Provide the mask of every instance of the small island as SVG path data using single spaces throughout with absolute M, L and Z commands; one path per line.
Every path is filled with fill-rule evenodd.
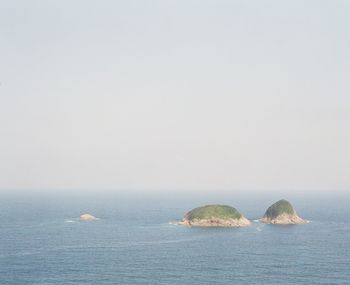
M 199 207 L 192 210 L 185 214 L 184 219 L 177 224 L 189 226 L 206 227 L 244 227 L 250 225 L 250 221 L 243 216 L 238 210 L 232 207 L 225 205 L 208 205 Z
M 94 216 L 90 214 L 84 214 L 80 216 L 80 220 L 83 221 L 94 221 L 98 219 Z
M 295 224 L 303 224 L 306 222 L 301 218 L 299 217 L 290 202 L 286 200 L 283 199 L 275 203 L 267 209 L 264 216 L 261 220 L 261 222 L 269 224 L 278 224 L 282 225 Z

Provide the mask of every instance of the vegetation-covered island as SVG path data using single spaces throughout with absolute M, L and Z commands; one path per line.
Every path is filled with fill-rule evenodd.
M 303 219 L 299 217 L 291 204 L 291 203 L 286 200 L 283 199 L 279 201 L 270 206 L 265 213 L 265 214 L 261 220 L 262 222 L 270 224 L 302 224 L 306 222 Z
M 245 218 L 238 210 L 232 207 L 225 205 L 208 205 L 199 207 L 192 210 L 185 214 L 184 219 L 178 223 L 181 225 L 191 226 L 206 227 L 242 227 L 250 225 L 250 221 Z

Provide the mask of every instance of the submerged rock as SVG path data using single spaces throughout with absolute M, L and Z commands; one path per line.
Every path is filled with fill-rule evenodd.
M 177 224 L 189 226 L 210 227 L 244 227 L 250 225 L 250 221 L 245 218 L 238 210 L 232 207 L 224 205 L 208 205 L 196 208 L 185 214 L 184 219 Z
M 80 216 L 80 220 L 83 221 L 93 221 L 98 219 L 94 216 L 90 214 L 84 214 Z
M 261 220 L 261 222 L 269 224 L 279 224 L 283 225 L 290 224 L 302 224 L 306 222 L 303 219 L 299 217 L 293 207 L 289 201 L 283 199 L 279 201 L 270 206 L 265 213 L 265 214 Z

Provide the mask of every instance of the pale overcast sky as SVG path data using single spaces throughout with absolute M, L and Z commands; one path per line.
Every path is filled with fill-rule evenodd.
M 231 190 L 350 191 L 350 1 L 179 1 L 170 0 L 148 1 L 2 1 L 0 12 L 0 185 L 1 191 L 16 189 L 108 189 L 118 191 L 125 189 L 154 190 Z

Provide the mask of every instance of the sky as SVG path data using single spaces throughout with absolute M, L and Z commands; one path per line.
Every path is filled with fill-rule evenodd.
M 329 192 L 350 190 L 350 36 L 350 1 L 242 1 L 169 0 L 149 1 L 46 1 L 13 1 L 3 1 L 0 11 L 0 191 L 26 190 L 59 191 L 68 190 L 146 191 L 254 191 Z

